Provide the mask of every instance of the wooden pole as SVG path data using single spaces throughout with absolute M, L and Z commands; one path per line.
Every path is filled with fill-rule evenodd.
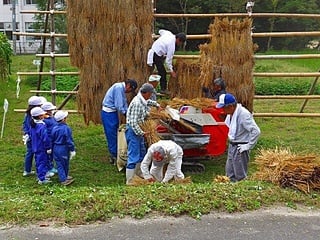
M 52 71 L 54 72 L 17 72 L 17 75 L 79 75 L 79 72 L 56 72 Z
M 246 13 L 217 13 L 213 14 L 154 14 L 154 17 L 159 18 L 201 18 L 228 17 L 248 17 L 250 16 Z M 276 17 L 293 18 L 312 18 L 312 19 L 316 18 L 320 18 L 320 14 L 304 14 L 284 13 L 252 13 L 251 16 L 253 18 L 257 17 L 264 18 Z
M 256 117 L 320 117 L 320 113 L 253 113 L 253 116 Z
M 320 99 L 320 95 L 256 95 L 255 94 L 254 99 L 260 100 L 258 99 Z
M 313 82 L 309 90 L 308 95 L 313 94 L 316 87 L 317 82 L 319 78 L 320 77 L 316 77 Z M 299 112 L 302 113 L 304 109 L 304 108 L 306 105 L 308 101 L 308 99 L 305 99 L 301 107 Z M 320 73 L 320 70 L 319 71 Z
M 36 33 L 20 32 L 13 32 L 14 35 L 32 36 L 48 37 L 67 37 L 67 34 L 53 33 L 55 32 L 49 33 Z
M 320 54 L 300 54 L 298 55 L 254 55 L 254 58 L 258 60 L 265 60 L 282 59 L 305 59 L 320 58 Z M 200 55 L 174 55 L 174 58 L 177 59 L 199 59 L 200 57 Z
M 66 14 L 66 11 L 62 11 L 52 10 L 48 11 L 50 10 L 45 11 L 35 10 L 21 10 L 20 13 L 25 14 Z
M 256 77 L 318 77 L 320 76 L 320 72 L 306 73 L 274 73 L 266 72 L 263 72 L 259 73 L 253 73 L 253 76 Z

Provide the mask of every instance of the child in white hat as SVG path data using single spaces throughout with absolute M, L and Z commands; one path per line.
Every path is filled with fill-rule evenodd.
M 66 186 L 72 183 L 74 180 L 69 174 L 69 165 L 70 161 L 76 154 L 75 149 L 75 145 L 73 140 L 71 128 L 67 125 L 66 120 L 68 115 L 67 111 L 58 110 L 54 115 L 55 120 L 57 121 L 57 125 L 52 129 L 51 136 L 52 136 L 53 156 L 57 166 L 58 174 L 61 184 Z

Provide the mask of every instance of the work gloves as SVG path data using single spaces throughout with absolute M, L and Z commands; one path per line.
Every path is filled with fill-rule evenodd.
M 237 147 L 238 152 L 241 153 L 245 151 L 251 150 L 250 149 L 250 145 L 248 144 L 239 144 Z
M 28 134 L 24 134 L 22 138 L 22 139 L 25 146 L 29 140 L 29 135 Z
M 52 152 L 52 149 L 49 149 L 46 151 L 49 156 Z
M 76 152 L 75 151 L 71 151 L 70 154 L 70 160 L 76 156 Z

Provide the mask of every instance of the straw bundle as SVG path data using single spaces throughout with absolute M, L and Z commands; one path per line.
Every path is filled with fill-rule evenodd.
M 91 121 L 95 123 L 100 123 L 100 115 L 101 103 L 106 91 L 113 83 L 123 81 L 129 78 L 134 78 L 140 84 L 146 81 L 149 71 L 146 62 L 147 52 L 152 43 L 152 30 L 153 10 L 152 1 L 148 0 L 68 0 L 67 6 L 68 34 L 69 49 L 71 64 L 79 68 L 80 72 L 80 83 L 77 101 L 79 111 L 84 112 L 84 119 L 87 124 Z
M 192 61 L 192 62 L 180 59 L 179 58 L 176 62 L 175 67 L 177 70 L 177 76 L 179 76 L 175 79 L 171 77 L 168 84 L 168 88 L 170 92 L 170 97 L 176 97 L 190 99 L 202 96 L 202 87 L 199 83 L 200 70 L 200 66 L 198 62 L 196 62 Z
M 230 178 L 226 176 L 217 175 L 213 180 L 213 182 L 220 183 L 228 183 L 230 182 Z
M 188 99 L 178 98 L 174 98 L 166 103 L 172 108 L 179 109 L 183 106 L 192 106 L 199 109 L 211 107 L 214 105 L 214 101 L 213 99 L 205 98 L 200 98 Z
M 320 160 L 314 156 L 310 155 L 304 156 L 298 156 L 294 154 L 289 150 L 285 149 L 276 149 L 274 150 L 261 150 L 255 161 L 258 167 L 258 171 L 254 174 L 253 178 L 260 180 L 269 181 L 282 187 L 291 187 L 299 190 L 305 193 L 309 193 L 312 190 L 320 190 Z
M 233 93 L 236 97 L 238 101 L 252 111 L 253 107 L 254 88 L 253 81 L 254 53 L 255 46 L 253 45 L 251 34 L 252 20 L 248 18 L 242 20 L 223 18 L 215 18 L 214 23 L 209 26 L 209 31 L 212 35 L 210 43 L 206 44 L 200 45 L 200 49 L 201 57 L 200 56 L 201 73 L 199 79 L 201 86 L 212 87 L 212 80 L 218 77 L 222 77 L 226 81 L 227 91 Z
M 145 139 L 147 144 L 147 148 L 151 146 L 152 144 L 157 142 L 160 140 L 161 140 L 156 129 L 157 125 L 157 121 L 153 120 L 147 120 L 140 124 L 140 126 L 143 131 L 149 133 L 145 135 Z

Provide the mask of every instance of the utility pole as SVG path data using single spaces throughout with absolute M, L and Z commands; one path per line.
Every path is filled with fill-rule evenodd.
M 13 54 L 16 55 L 16 35 L 14 34 L 13 33 L 16 32 L 16 0 L 12 0 L 12 33 L 13 47 Z

